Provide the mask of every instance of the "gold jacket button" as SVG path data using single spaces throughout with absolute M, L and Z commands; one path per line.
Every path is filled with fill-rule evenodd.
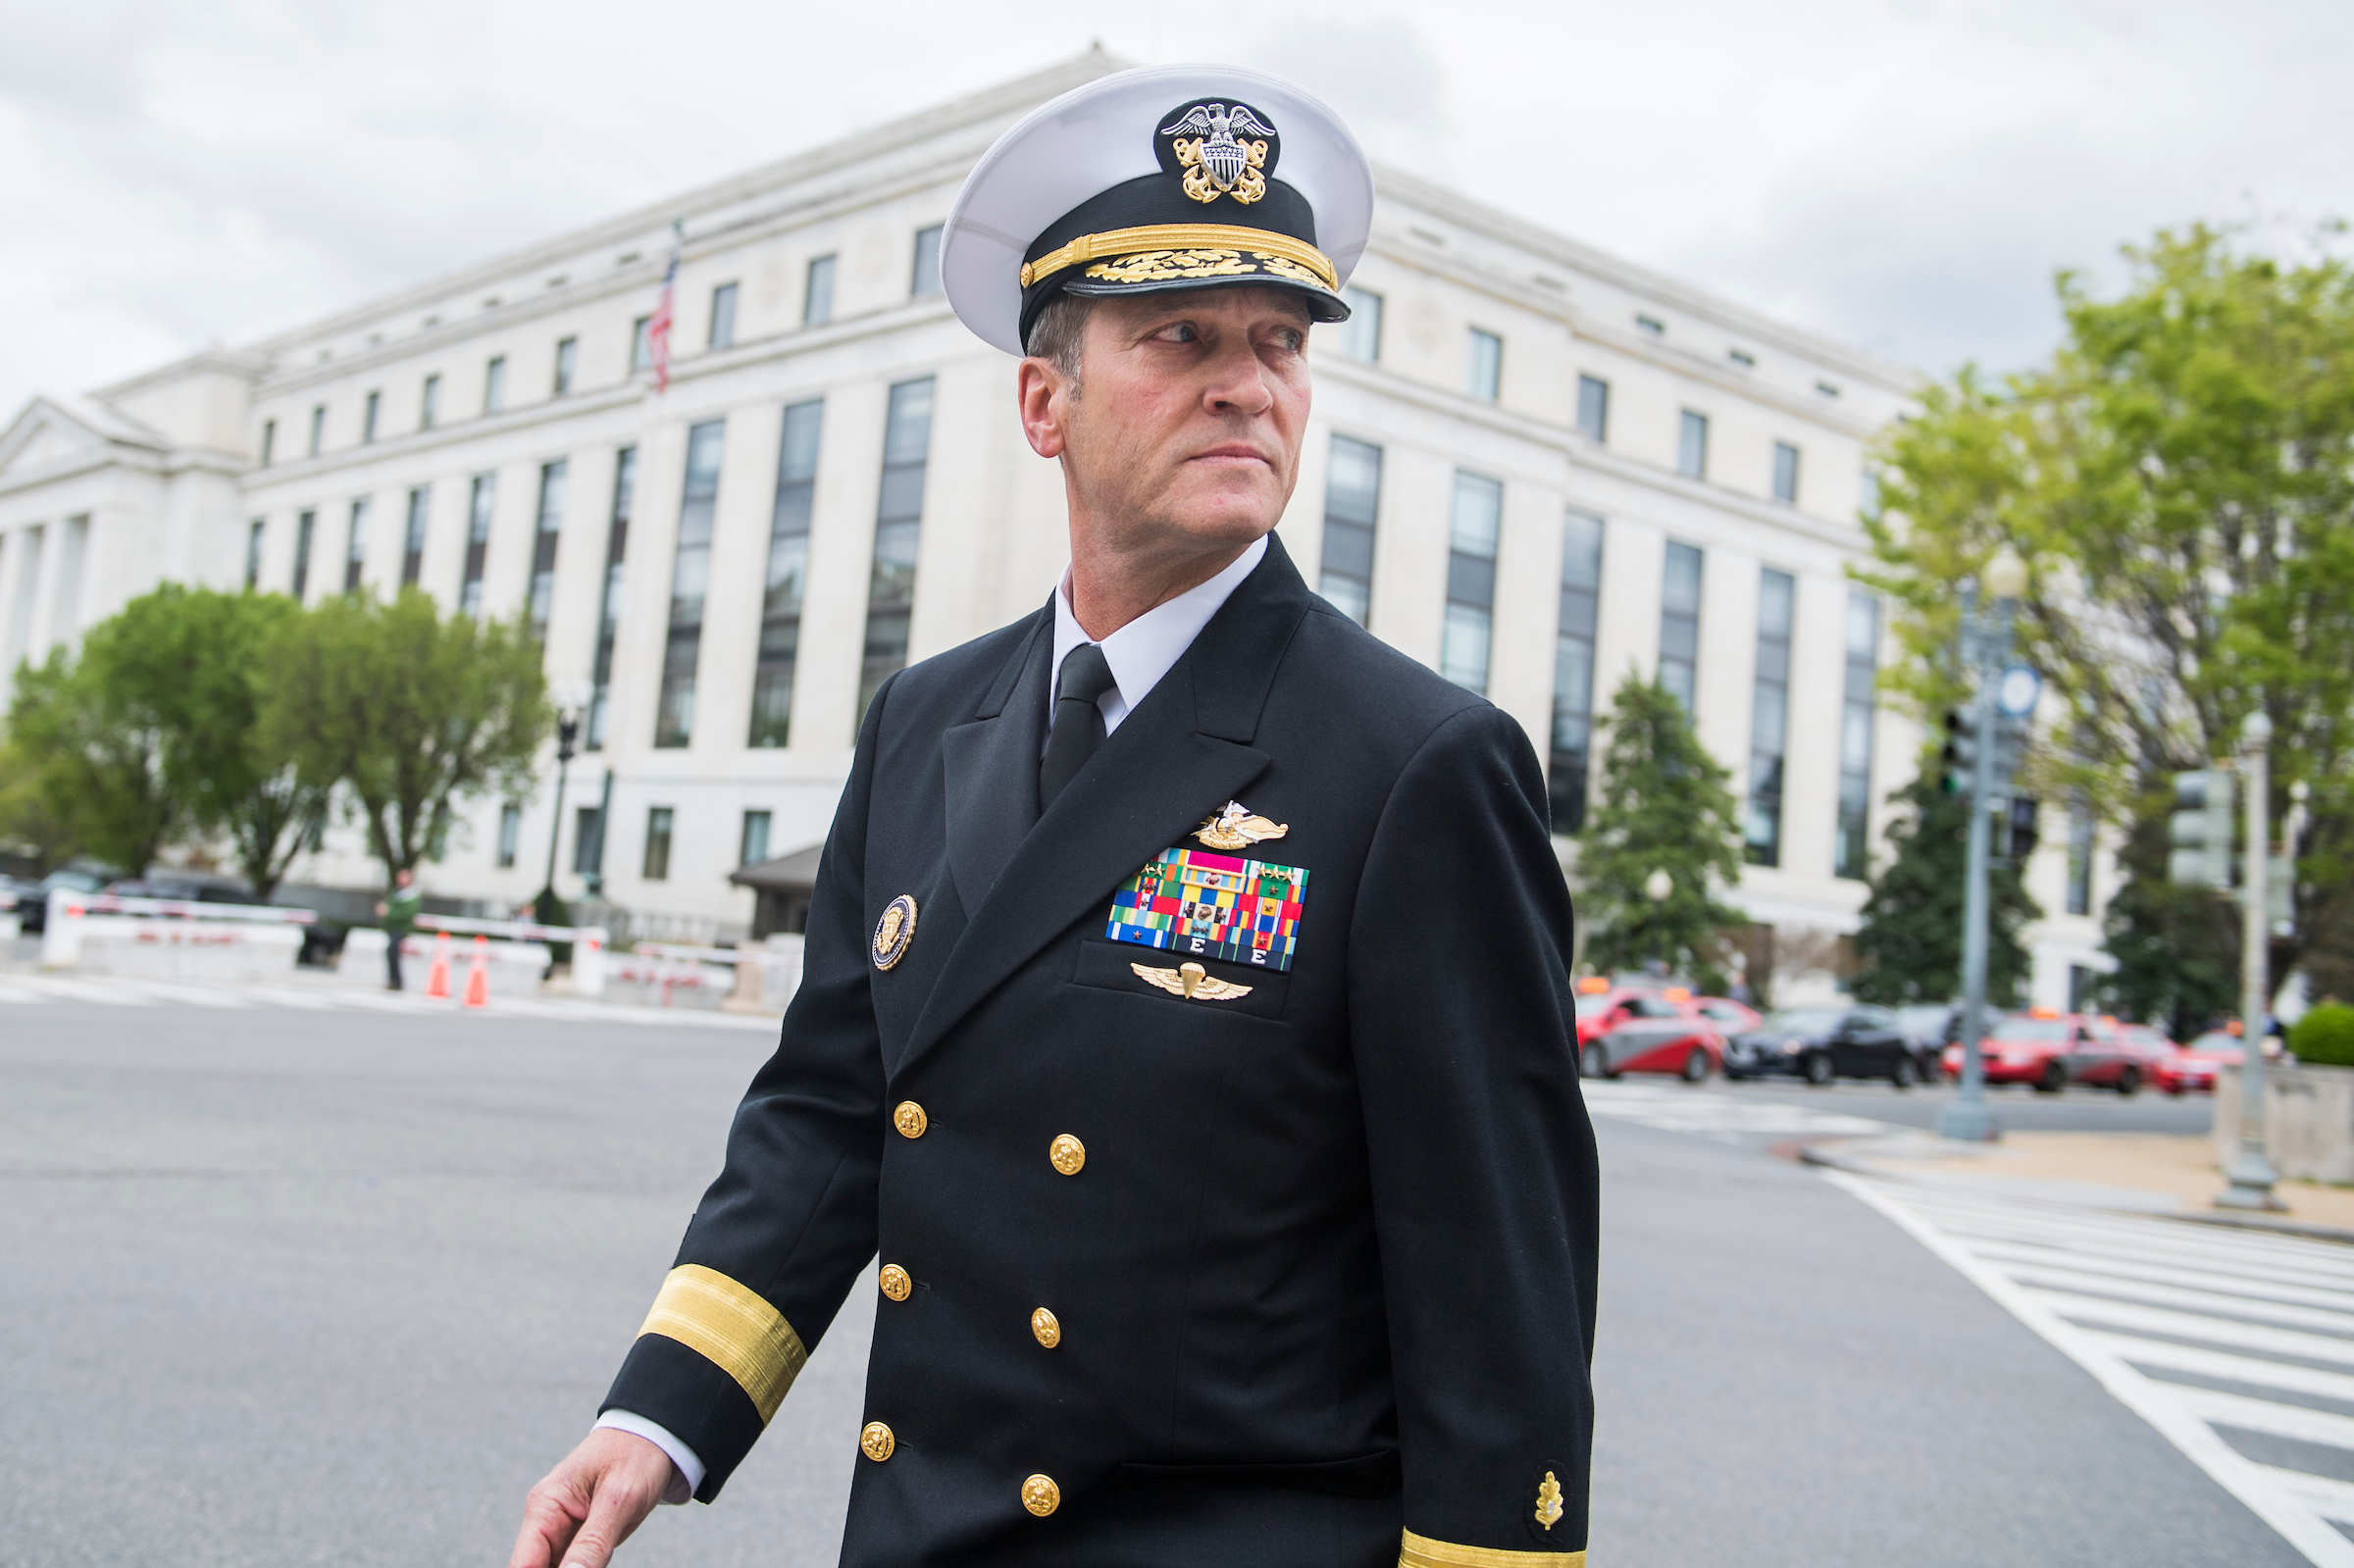
M 911 1277 L 903 1268 L 896 1264 L 889 1264 L 881 1269 L 878 1282 L 882 1292 L 894 1301 L 905 1301 L 911 1292 L 912 1285 Z
M 1042 1306 L 1036 1309 L 1031 1316 L 1031 1328 L 1035 1338 L 1042 1346 L 1050 1349 L 1059 1345 L 1060 1332 L 1058 1320 L 1050 1310 Z
M 928 1129 L 928 1117 L 922 1106 L 911 1100 L 899 1102 L 893 1114 L 894 1126 L 902 1137 L 912 1139 L 922 1137 Z
M 860 1448 L 867 1457 L 878 1462 L 889 1460 L 896 1448 L 896 1440 L 891 1428 L 878 1421 L 865 1425 L 860 1436 Z
M 1050 1477 L 1043 1474 L 1032 1474 L 1022 1484 L 1021 1496 L 1024 1507 L 1034 1515 L 1042 1518 L 1052 1514 L 1059 1506 L 1060 1497 L 1058 1486 Z
M 1076 1176 L 1084 1166 L 1087 1155 L 1085 1146 L 1077 1137 L 1066 1133 L 1055 1137 L 1049 1147 L 1049 1160 L 1055 1170 L 1064 1176 Z

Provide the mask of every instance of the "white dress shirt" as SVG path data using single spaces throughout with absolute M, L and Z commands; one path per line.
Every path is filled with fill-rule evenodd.
M 1108 735 L 1136 708 L 1189 648 L 1202 630 L 1265 555 L 1267 541 L 1262 535 L 1218 575 L 1151 609 L 1101 639 L 1100 646 L 1115 684 L 1099 698 Z M 691 1448 L 664 1427 L 633 1412 L 615 1408 L 600 1415 L 595 1426 L 628 1432 L 657 1445 L 670 1457 L 676 1471 L 661 1502 L 682 1505 L 698 1490 L 707 1468 Z M 1075 648 L 1091 640 L 1077 621 L 1070 605 L 1070 575 L 1066 567 L 1054 596 L 1055 624 L 1047 716 L 1050 730 L 1063 658 Z

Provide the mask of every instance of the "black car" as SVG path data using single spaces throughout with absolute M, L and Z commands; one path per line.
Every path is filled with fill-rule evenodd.
M 1769 1014 L 1759 1028 L 1736 1035 L 1728 1040 L 1722 1067 L 1728 1080 L 1787 1074 L 1820 1087 L 1838 1078 L 1886 1079 L 1900 1087 L 1909 1087 L 1924 1077 L 1920 1049 L 1906 1037 L 1890 1010 L 1871 1005 L 1858 1004 L 1782 1009 Z

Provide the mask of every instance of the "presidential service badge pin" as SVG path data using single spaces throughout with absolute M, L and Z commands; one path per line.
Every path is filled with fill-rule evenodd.
M 917 904 L 911 894 L 901 894 L 892 900 L 881 916 L 872 938 L 871 957 L 878 971 L 889 972 L 903 958 L 911 942 L 917 919 Z
M 1291 968 L 1308 871 L 1180 846 L 1166 850 L 1119 886 L 1108 916 L 1106 935 L 1111 939 L 1278 972 Z
M 1252 813 L 1240 803 L 1230 800 L 1219 812 L 1204 821 L 1193 835 L 1210 848 L 1226 851 L 1242 850 L 1260 841 L 1282 837 L 1288 834 L 1288 827 Z

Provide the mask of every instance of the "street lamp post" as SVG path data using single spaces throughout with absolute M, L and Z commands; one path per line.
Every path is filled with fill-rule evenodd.
M 1942 1110 L 1937 1130 L 1943 1138 L 1981 1142 L 1999 1139 L 2000 1127 L 1985 1099 L 1982 1040 L 1988 952 L 1990 834 L 1989 807 L 1993 792 L 1997 735 L 1996 685 L 2009 654 L 2015 605 L 2027 584 L 2025 564 L 2006 546 L 1987 566 L 1981 591 L 1966 588 L 1965 615 L 1969 652 L 1975 666 L 1976 687 L 1970 703 L 1976 743 L 1970 782 L 1965 896 L 1963 968 L 1964 997 L 1962 1085 L 1958 1098 Z
M 2277 1176 L 2267 1156 L 2267 1069 L 2263 1052 L 2270 1011 L 2269 963 L 2269 746 L 2273 726 L 2261 705 L 2248 715 L 2242 730 L 2242 767 L 2247 805 L 2243 883 L 2242 1028 L 2243 1061 L 2240 1077 L 2240 1135 L 2238 1150 L 2227 1172 L 2228 1186 L 2215 1200 L 2217 1207 L 2270 1212 L 2284 1207 L 2273 1191 Z
M 553 885 L 560 842 L 562 807 L 569 763 L 575 755 L 581 721 L 580 706 L 559 695 L 559 709 L 556 729 L 558 772 L 551 811 L 550 843 L 543 885 L 536 901 L 536 914 L 545 923 L 553 911 L 556 896 Z

